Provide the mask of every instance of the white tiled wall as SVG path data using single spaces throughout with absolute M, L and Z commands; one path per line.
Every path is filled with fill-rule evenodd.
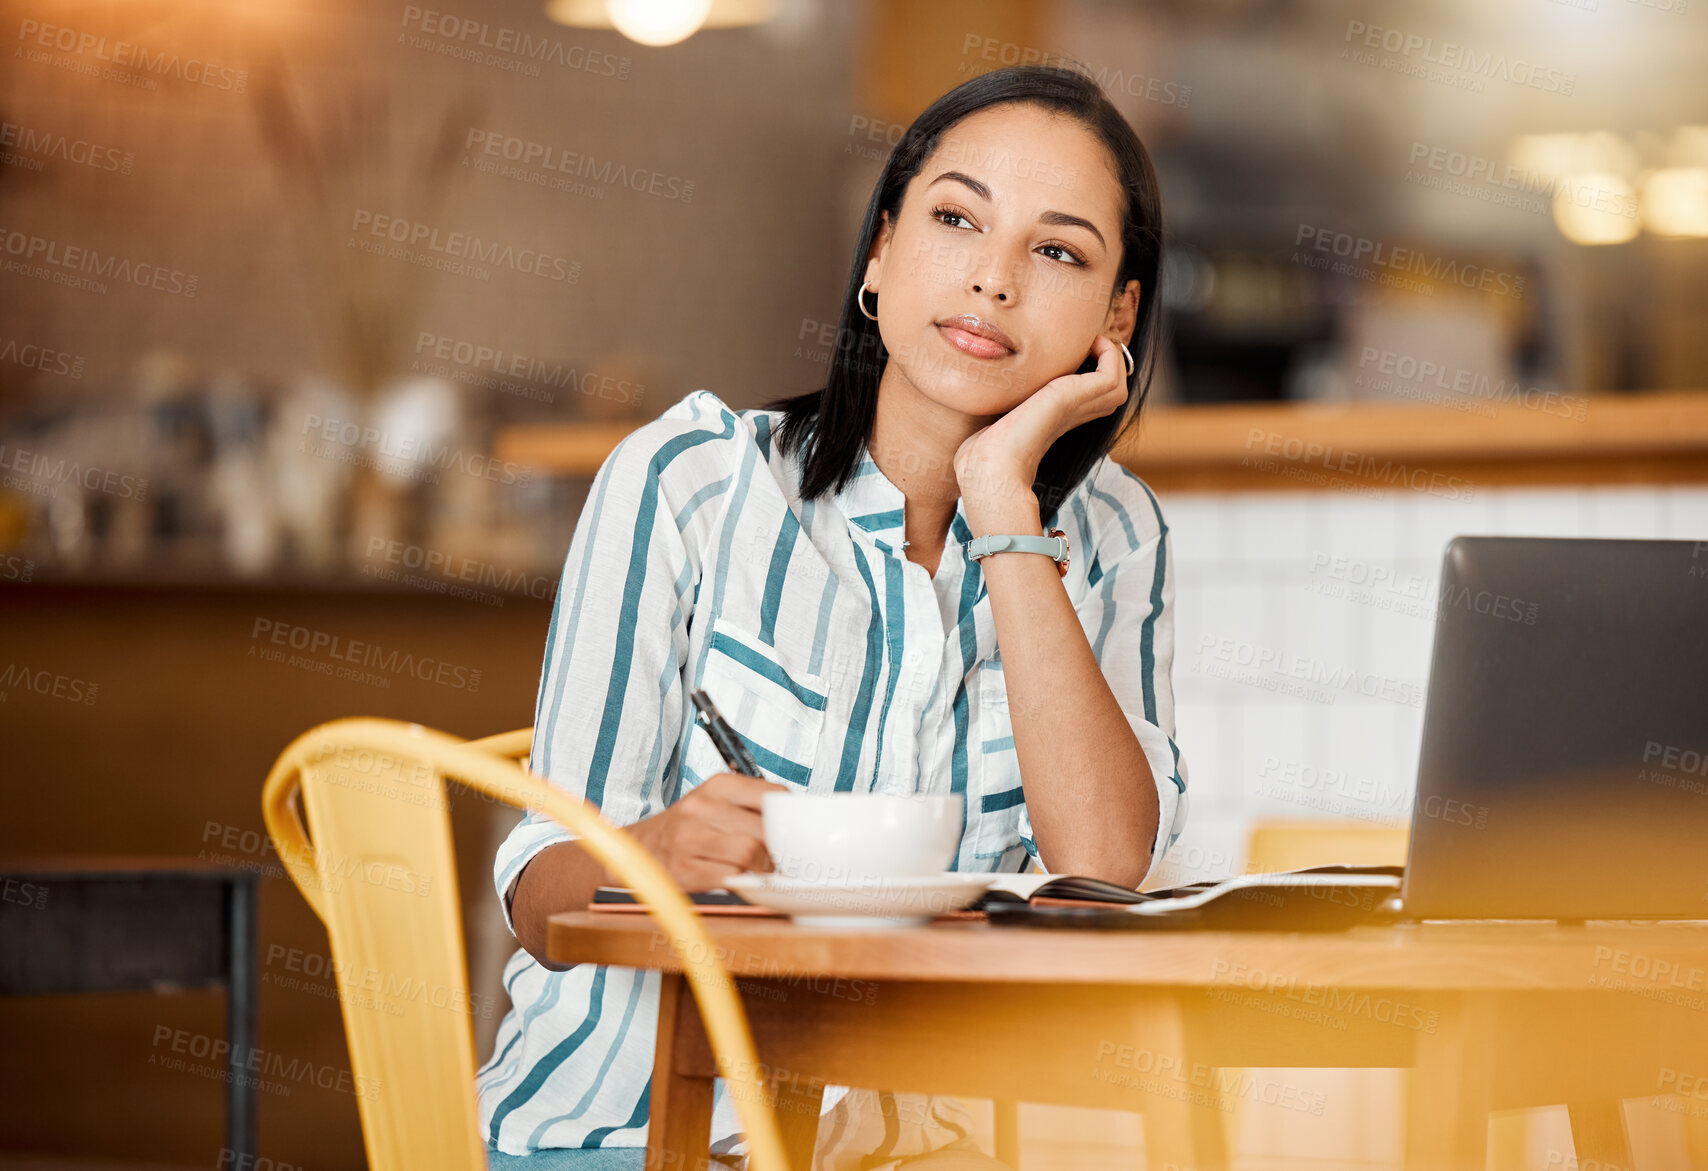
M 1242 494 L 1170 493 L 1161 497 L 1176 560 L 1174 688 L 1177 702 L 1177 741 L 1188 762 L 1191 805 L 1188 827 L 1153 882 L 1189 881 L 1242 870 L 1248 829 L 1258 818 L 1355 819 L 1392 824 L 1408 823 L 1421 733 L 1422 701 L 1434 625 L 1427 610 L 1436 593 L 1441 553 L 1453 535 L 1644 537 L 1708 540 L 1708 487 L 1625 487 L 1482 490 L 1469 502 L 1403 492 L 1375 500 L 1327 491 Z M 1307 688 L 1295 673 L 1315 671 L 1345 680 L 1340 686 Z M 1387 574 L 1380 586 L 1349 597 L 1344 591 L 1377 574 Z M 1250 673 L 1237 680 L 1216 673 L 1244 667 Z M 1288 685 L 1315 694 L 1287 694 Z

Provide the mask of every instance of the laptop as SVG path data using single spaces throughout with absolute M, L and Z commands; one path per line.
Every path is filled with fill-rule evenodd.
M 1708 541 L 1457 537 L 1444 554 L 1408 856 L 1399 911 L 1407 919 L 1496 918 L 1587 919 L 1708 918 Z
M 1240 929 L 1337 930 L 1377 919 L 1708 919 L 1708 542 L 1457 536 L 1444 553 L 1406 867 L 1337 865 L 1283 875 L 1246 875 L 1153 894 L 1154 903 L 1122 907 L 989 906 L 992 922 L 1120 929 L 1185 926 Z

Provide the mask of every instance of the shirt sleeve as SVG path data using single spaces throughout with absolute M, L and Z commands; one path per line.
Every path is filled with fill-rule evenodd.
M 687 654 L 687 626 L 699 566 L 676 522 L 676 505 L 668 498 L 660 477 L 670 461 L 717 433 L 695 429 L 691 423 L 660 419 L 641 428 L 621 442 L 597 472 L 573 535 L 554 602 L 537 698 L 530 768 L 548 782 L 594 805 L 609 822 L 625 827 L 654 814 L 670 803 L 663 787 L 672 770 L 684 714 L 682 672 Z M 549 845 L 578 837 L 543 813 L 530 811 L 497 849 L 494 876 L 506 925 L 514 933 L 510 904 L 515 880 L 529 860 Z
M 1156 785 L 1159 808 L 1158 830 L 1146 874 L 1148 878 L 1184 829 L 1187 807 L 1186 788 L 1187 768 L 1174 741 L 1174 702 L 1172 690 L 1174 566 L 1167 525 L 1153 494 L 1133 476 L 1130 483 L 1142 492 L 1114 528 L 1139 542 L 1106 566 L 1095 558 L 1088 572 L 1088 589 L 1075 609 L 1112 691 L 1143 749 Z M 1049 873 L 1038 853 L 1028 811 L 1022 806 L 1019 828 L 1020 837 L 1038 872 Z M 1154 531 L 1147 535 L 1140 526 L 1146 521 Z

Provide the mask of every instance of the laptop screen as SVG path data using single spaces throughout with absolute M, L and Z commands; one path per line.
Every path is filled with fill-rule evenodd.
M 1450 542 L 1444 557 L 1403 903 L 1409 917 L 1708 918 L 1708 542 L 1462 537 Z

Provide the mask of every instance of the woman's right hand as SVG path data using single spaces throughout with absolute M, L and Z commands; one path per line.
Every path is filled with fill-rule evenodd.
M 746 871 L 770 872 L 774 867 L 764 845 L 761 803 L 764 793 L 785 790 L 789 787 L 738 773 L 715 773 L 663 811 L 624 827 L 687 892 L 721 887 L 729 876 Z M 537 854 L 523 869 L 516 882 L 512 913 L 518 941 L 546 970 L 563 971 L 568 965 L 551 960 L 547 944 L 547 918 L 556 912 L 586 909 L 598 885 L 627 885 L 627 879 L 610 874 L 579 840 L 554 843 Z
M 744 872 L 770 872 L 774 867 L 764 844 L 761 804 L 764 793 L 789 791 L 787 786 L 754 777 L 726 772 L 713 774 L 661 812 L 627 827 L 629 833 L 644 846 L 685 891 L 702 891 L 722 886 L 727 877 Z

